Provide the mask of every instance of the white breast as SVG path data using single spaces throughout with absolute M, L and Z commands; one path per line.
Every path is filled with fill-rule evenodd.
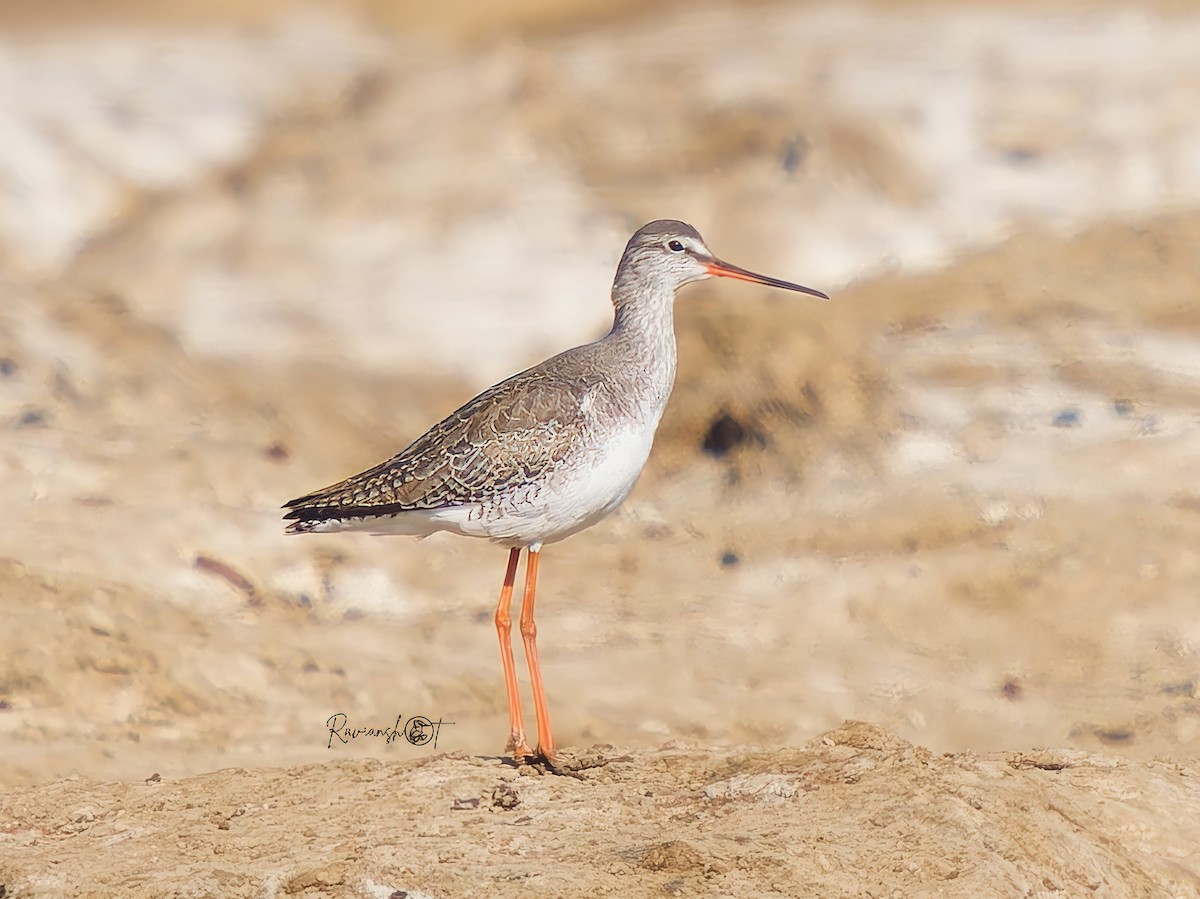
M 577 532 L 595 523 L 620 505 L 633 489 L 648 459 L 654 438 L 654 427 L 629 427 L 610 435 L 599 449 L 576 457 L 573 463 L 548 483 L 543 495 L 546 507 L 544 514 L 546 525 L 555 533 L 546 535 L 541 542 L 553 542 Z

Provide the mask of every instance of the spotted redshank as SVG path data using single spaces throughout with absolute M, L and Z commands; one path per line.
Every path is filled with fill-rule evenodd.
M 644 225 L 628 242 L 616 273 L 611 295 L 615 311 L 613 327 L 604 338 L 559 354 L 484 391 L 385 462 L 331 486 L 286 503 L 289 533 L 346 531 L 423 536 L 442 531 L 488 539 L 510 549 L 495 618 L 509 708 L 509 749 L 519 761 L 538 757 L 553 766 L 555 749 L 538 660 L 534 607 L 540 550 L 596 523 L 626 499 L 644 467 L 676 373 L 676 351 L 673 318 L 674 293 L 682 285 L 712 276 L 734 278 L 829 299 L 819 291 L 745 270 L 715 258 L 694 228 L 680 221 L 662 220 Z M 522 547 L 528 551 L 520 625 L 531 682 L 537 725 L 536 752 L 526 742 L 511 639 L 510 605 Z

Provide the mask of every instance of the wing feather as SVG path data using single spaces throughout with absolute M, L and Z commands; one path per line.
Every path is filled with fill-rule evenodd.
M 562 463 L 570 448 L 572 435 L 588 427 L 586 396 L 600 380 L 599 375 L 581 374 L 576 366 L 569 373 L 554 365 L 560 357 L 521 373 L 483 392 L 424 433 L 393 458 L 337 483 L 286 503 L 284 518 L 312 522 L 335 518 L 383 516 L 410 510 L 429 510 L 486 501 L 524 482 L 537 480 Z

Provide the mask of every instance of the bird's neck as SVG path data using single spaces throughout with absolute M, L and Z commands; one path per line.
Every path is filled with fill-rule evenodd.
M 636 292 L 623 290 L 619 279 L 613 289 L 614 324 L 606 340 L 615 348 L 625 363 L 622 368 L 632 379 L 631 387 L 650 396 L 657 415 L 661 413 L 674 382 L 676 367 L 676 343 L 673 318 L 674 288 L 640 281 Z

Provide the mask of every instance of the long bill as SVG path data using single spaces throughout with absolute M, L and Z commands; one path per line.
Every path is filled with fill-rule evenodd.
M 710 275 L 747 281 L 803 293 L 820 299 L 829 300 L 829 296 L 817 290 L 753 272 L 717 259 L 713 259 L 704 264 Z

